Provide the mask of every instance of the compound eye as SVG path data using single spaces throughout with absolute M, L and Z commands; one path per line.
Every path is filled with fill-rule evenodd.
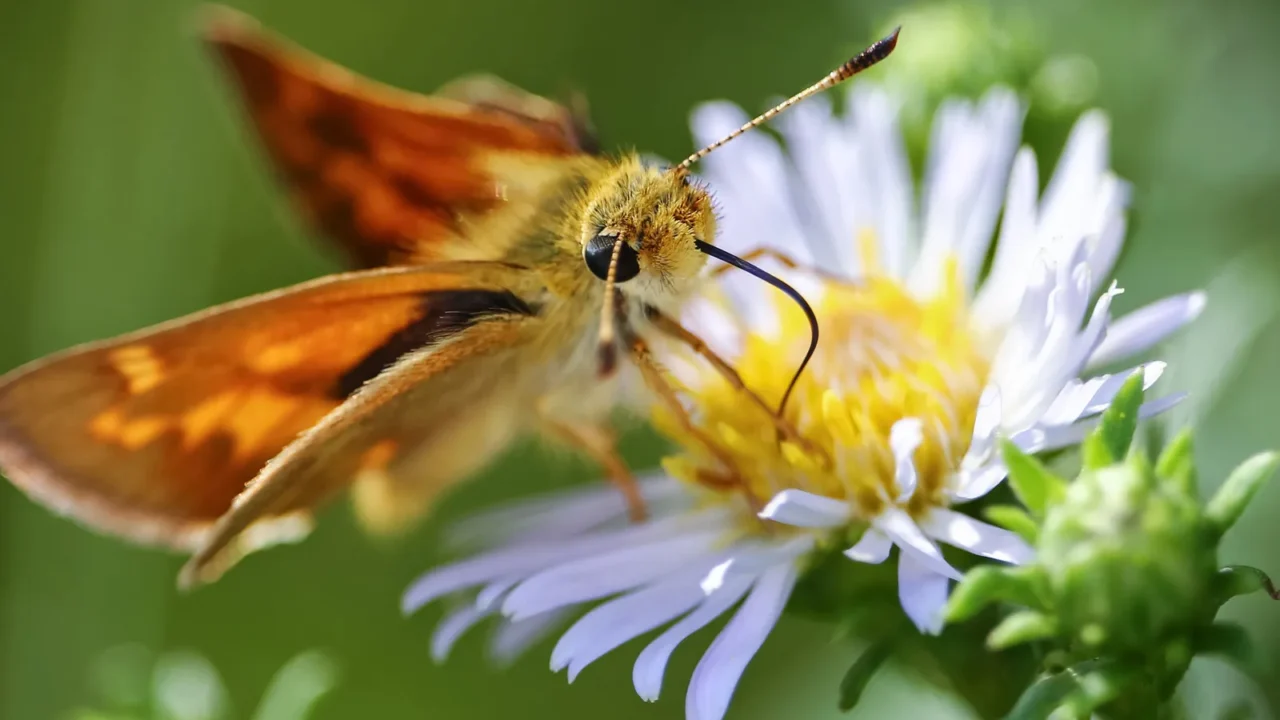
M 584 261 L 592 273 L 602 280 L 606 280 L 616 237 L 601 235 L 597 235 L 583 247 Z M 620 250 L 614 282 L 623 283 L 637 276 L 640 270 L 637 251 L 624 241 Z

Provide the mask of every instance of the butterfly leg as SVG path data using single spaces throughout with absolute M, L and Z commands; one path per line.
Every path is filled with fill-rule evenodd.
M 734 390 L 743 394 L 755 405 L 770 417 L 778 432 L 780 437 L 796 444 L 811 453 L 826 458 L 826 452 L 801 435 L 794 425 L 781 415 L 762 398 L 747 386 L 735 368 L 711 349 L 700 337 L 683 326 L 675 319 L 650 306 L 645 308 L 647 319 L 662 333 L 684 344 L 710 364 L 714 370 L 726 380 Z
M 630 519 L 634 522 L 643 522 L 648 516 L 647 507 L 634 476 L 616 449 L 616 439 L 607 428 L 568 424 L 551 418 L 545 413 L 541 413 L 545 427 L 554 435 L 566 443 L 584 452 L 604 469 L 611 483 L 621 492 L 626 503 Z
M 727 489 L 739 486 L 736 462 L 724 449 L 696 425 L 681 402 L 674 387 L 666 378 L 664 369 L 653 357 L 647 342 L 628 328 L 624 329 L 632 360 L 639 369 L 646 384 L 673 416 L 683 432 L 698 441 L 721 465 L 723 472 L 706 471 L 700 474 L 700 481 Z

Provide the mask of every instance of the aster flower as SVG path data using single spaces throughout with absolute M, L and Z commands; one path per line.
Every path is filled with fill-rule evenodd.
M 643 488 L 652 510 L 650 521 L 628 526 L 620 499 L 601 487 L 480 516 L 468 533 L 487 550 L 423 576 L 405 595 L 406 612 L 446 595 L 467 599 L 438 626 L 433 648 L 440 658 L 463 631 L 491 614 L 504 616 L 497 639 L 524 627 L 523 639 L 556 630 L 573 610 L 604 599 L 563 632 L 552 654 L 552 667 L 575 677 L 589 663 L 630 639 L 665 626 L 636 661 L 633 680 L 641 698 L 657 699 L 667 659 L 680 641 L 737 607 L 696 668 L 685 700 L 688 718 L 719 720 L 742 673 L 779 618 L 813 550 L 837 543 L 854 562 L 884 563 L 896 545 L 901 607 L 922 632 L 939 632 L 950 581 L 959 577 L 938 543 L 1006 563 L 1029 562 L 1033 551 L 1018 536 L 953 509 L 992 490 L 1007 474 L 995 444 L 1003 436 L 1028 453 L 1070 446 L 1082 438 L 1128 377 L 1139 371 L 1149 386 L 1162 374 L 1159 362 L 1090 377 L 1091 369 L 1142 352 L 1194 317 L 1204 303 L 1197 293 L 1168 298 L 1112 322 L 1109 306 L 1120 290 L 1106 282 L 1123 240 L 1128 187 L 1107 169 L 1107 124 L 1098 112 L 1081 118 L 1044 193 L 1039 193 L 1035 155 L 1018 147 L 1023 108 L 1010 91 L 994 89 L 979 102 L 945 102 L 938 114 L 918 200 L 890 96 L 860 84 L 840 117 L 818 99 L 796 108 L 780 125 L 785 147 L 764 133 L 748 134 L 705 160 L 706 178 L 722 205 L 721 245 L 743 256 L 759 250 L 780 252 L 821 271 L 793 276 L 819 315 L 823 335 L 818 353 L 798 384 L 785 416 L 806 441 L 780 440 L 770 415 L 681 347 L 664 348 L 664 357 L 703 439 L 682 431 L 668 412 L 655 411 L 655 423 L 682 447 Z M 726 275 L 691 305 L 682 320 L 739 370 L 747 386 L 775 405 L 810 339 L 802 315 L 768 288 L 748 278 Z M 699 141 L 717 138 L 747 119 L 733 105 L 709 104 L 696 111 L 693 126 Z M 1143 415 L 1166 409 L 1177 397 L 1144 404 Z M 999 235 L 989 269 L 983 272 L 998 223 Z

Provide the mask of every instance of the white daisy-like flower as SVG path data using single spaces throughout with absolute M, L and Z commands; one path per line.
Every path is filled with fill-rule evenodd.
M 724 215 L 718 244 L 741 256 L 776 251 L 821 271 L 792 276 L 814 307 L 822 328 L 822 343 L 788 403 L 785 417 L 805 441 L 780 440 L 771 415 L 678 346 L 663 355 L 703 439 L 682 431 L 665 411 L 654 418 L 683 449 L 664 463 L 667 474 L 644 481 L 652 519 L 628 526 L 621 499 L 602 487 L 499 511 L 470 525 L 489 550 L 424 575 L 405 595 L 406 612 L 449 594 L 471 598 L 439 625 L 432 648 L 442 657 L 462 632 L 490 614 L 506 618 L 496 637 L 500 656 L 524 647 L 503 638 L 515 632 L 524 642 L 558 628 L 570 611 L 603 600 L 559 636 L 551 666 L 574 677 L 588 664 L 632 638 L 665 627 L 636 660 L 633 682 L 642 698 L 657 699 L 667 659 L 681 641 L 716 618 L 737 608 L 696 668 L 685 701 L 689 719 L 720 720 L 746 665 L 773 629 L 813 549 L 859 537 L 844 553 L 855 562 L 883 563 L 896 545 L 900 603 L 921 631 L 938 632 L 950 581 L 959 577 L 939 543 L 1002 562 L 1026 562 L 1033 552 L 1018 536 L 953 509 L 994 489 L 1007 474 L 995 445 L 1001 436 L 1032 453 L 1079 443 L 1133 371 L 1155 383 L 1164 365 L 1152 362 L 1109 375 L 1089 372 L 1145 350 L 1196 316 L 1205 302 L 1199 292 L 1170 297 L 1112 321 L 1109 307 L 1119 290 L 1107 281 L 1123 240 L 1127 187 L 1108 168 L 1108 128 L 1099 112 L 1081 118 L 1044 193 L 1039 193 L 1035 155 L 1018 147 L 1024 109 L 1010 90 L 994 89 L 979 102 L 949 101 L 937 115 L 922 188 L 917 197 L 891 97 L 865 83 L 854 88 L 842 117 L 818 100 L 802 104 L 780 122 L 784 146 L 764 133 L 748 134 L 706 158 L 704 170 Z M 728 275 L 690 305 L 683 321 L 737 369 L 748 386 L 775 405 L 810 342 L 804 315 L 768 287 L 747 277 Z M 699 141 L 715 140 L 748 119 L 736 106 L 709 103 L 697 111 L 692 124 Z M 1179 398 L 1150 401 L 1142 414 L 1160 412 Z

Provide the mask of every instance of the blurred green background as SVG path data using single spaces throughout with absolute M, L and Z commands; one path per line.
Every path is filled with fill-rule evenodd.
M 585 90 L 607 147 L 635 147 L 676 158 L 689 150 L 686 115 L 698 101 L 724 96 L 754 109 L 813 80 L 904 12 L 912 11 L 895 61 L 975 86 L 999 75 L 1033 87 L 1046 77 L 990 64 L 990 50 L 998 44 L 1007 57 L 1063 58 L 1082 95 L 1114 117 L 1114 166 L 1135 184 L 1134 222 L 1120 272 L 1123 311 L 1167 293 L 1207 285 L 1216 291 L 1200 325 L 1169 350 L 1176 382 L 1201 394 L 1183 416 L 1196 420 L 1207 493 L 1224 470 L 1253 450 L 1280 445 L 1274 411 L 1280 403 L 1280 331 L 1271 320 L 1280 268 L 1280 81 L 1280 4 L 1269 1 L 1103 0 L 964 5 L 961 15 L 986 18 L 968 37 L 917 29 L 957 6 L 837 0 L 609 3 L 574 0 L 498 3 L 491 0 L 263 0 L 238 6 L 320 54 L 394 85 L 426 91 L 466 71 L 489 70 L 538 93 Z M 222 301 L 312 277 L 337 267 L 308 241 L 257 158 L 232 97 L 193 38 L 190 0 L 5 0 L 0 12 L 0 370 L 80 341 L 116 334 Z M 8 484 L 0 484 L 0 719 L 68 718 L 150 681 L 147 654 L 183 650 L 178 662 L 212 663 L 225 682 L 230 703 L 224 717 L 248 717 L 278 669 L 301 652 L 319 648 L 338 670 L 337 686 L 314 710 L 317 718 L 683 717 L 683 688 L 699 648 L 679 652 L 662 702 L 648 707 L 630 691 L 630 652 L 614 653 L 572 686 L 547 672 L 545 644 L 509 670 L 490 669 L 478 639 L 464 641 L 449 664 L 433 666 L 426 645 L 437 607 L 405 620 L 396 609 L 402 587 L 439 557 L 432 549 L 442 521 L 502 496 L 579 482 L 591 473 L 575 462 L 526 448 L 453 497 L 433 521 L 398 543 L 373 542 L 358 534 L 345 507 L 331 510 L 309 542 L 256 555 L 215 586 L 184 596 L 173 590 L 180 559 L 99 538 L 34 506 Z M 787 619 L 745 675 L 731 718 L 835 717 L 836 685 L 855 649 L 815 623 Z M 856 717 L 964 717 L 956 702 L 929 689 L 909 666 L 876 679 Z M 1223 559 L 1279 572 L 1280 488 L 1271 487 L 1229 537 Z M 1185 683 L 1195 717 L 1255 692 L 1245 678 L 1206 662 Z M 1272 668 L 1280 656 L 1280 606 L 1254 595 L 1229 604 L 1227 614 L 1251 627 Z M 1030 131 L 1043 156 L 1056 154 L 1063 132 L 1050 101 L 1033 110 Z M 649 436 L 635 434 L 628 453 L 636 463 L 652 462 L 660 448 Z M 1270 701 L 1280 701 L 1280 675 L 1271 676 Z

